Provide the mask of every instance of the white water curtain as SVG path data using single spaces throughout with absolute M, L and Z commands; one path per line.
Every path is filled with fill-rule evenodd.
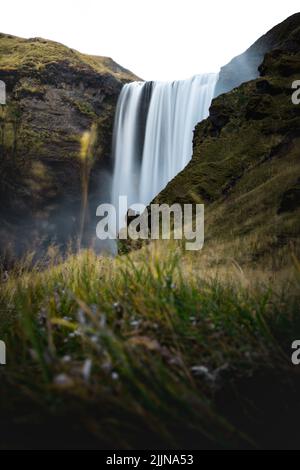
M 149 86 L 149 82 L 133 82 L 124 86 L 119 97 L 115 119 L 113 148 L 115 164 L 114 169 L 112 191 L 112 202 L 117 208 L 119 196 L 127 196 L 129 205 L 137 203 L 148 204 L 167 184 L 173 178 L 186 166 L 192 156 L 192 149 L 193 131 L 196 124 L 208 116 L 209 107 L 213 97 L 218 74 L 201 74 L 186 80 L 167 82 L 151 82 L 151 99 L 145 92 L 145 87 Z M 120 215 L 125 224 L 125 213 Z M 142 102 L 147 99 L 147 103 Z M 144 120 L 144 125 L 140 124 Z

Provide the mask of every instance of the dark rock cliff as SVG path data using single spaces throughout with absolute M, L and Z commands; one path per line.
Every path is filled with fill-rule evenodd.
M 58 43 L 37 38 L 27 40 L 8 35 L 0 34 L 0 79 L 6 83 L 7 96 L 6 105 L 0 107 L 0 239 L 2 255 L 10 250 L 21 253 L 34 245 L 53 242 L 60 244 L 66 243 L 77 232 L 80 207 L 81 193 L 79 152 L 81 135 L 95 122 L 97 129 L 97 140 L 90 184 L 90 199 L 92 212 L 103 196 L 111 164 L 110 151 L 115 105 L 123 83 L 136 79 L 137 77 L 108 58 L 83 55 Z
M 218 82 L 217 83 L 215 92 L 215 96 L 225 93 L 240 85 L 244 82 L 257 78 L 260 74 L 258 69 L 266 53 L 271 50 L 278 49 L 285 46 L 286 41 L 288 41 L 288 46 L 290 50 L 296 50 L 298 46 L 297 40 L 289 33 L 298 29 L 300 20 L 300 13 L 296 13 L 278 25 L 273 28 L 260 38 L 249 48 L 242 54 L 234 58 L 226 65 L 221 68 Z

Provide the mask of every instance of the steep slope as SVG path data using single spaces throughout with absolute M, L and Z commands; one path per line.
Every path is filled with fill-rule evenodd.
M 294 41 L 292 36 L 290 36 L 290 32 L 295 30 L 299 27 L 300 13 L 296 13 L 281 23 L 277 25 L 260 38 L 249 48 L 242 54 L 234 58 L 226 65 L 221 68 L 215 91 L 215 96 L 225 93 L 229 91 L 243 83 L 256 78 L 259 76 L 259 72 L 258 67 L 262 62 L 265 54 L 270 50 L 280 48 L 284 42 L 288 40 L 290 41 L 289 48 L 296 51 L 298 46 L 296 41 Z
M 206 206 L 206 243 L 213 242 L 226 243 L 228 248 L 228 256 L 232 256 L 232 249 L 237 247 L 237 255 L 241 260 L 250 261 L 261 260 L 280 248 L 276 253 L 293 250 L 298 245 L 300 229 L 300 106 L 292 103 L 292 83 L 300 77 L 300 14 L 293 17 L 293 28 L 285 29 L 285 33 L 280 39 L 281 46 L 267 53 L 259 69 L 261 76 L 213 100 L 209 118 L 197 125 L 194 133 L 193 158 L 187 167 L 158 195 L 155 202 L 184 203 L 201 200 Z M 278 261 L 273 257 L 274 264 Z
M 94 167 L 91 177 L 91 198 L 96 205 L 103 194 L 105 182 L 105 170 L 109 170 L 111 163 L 110 158 L 111 136 L 116 102 L 123 83 L 137 79 L 135 75 L 118 65 L 110 58 L 84 55 L 58 43 L 37 38 L 27 40 L 8 35 L 0 34 L 0 80 L 5 81 L 7 93 L 7 104 L 0 109 L 0 176 L 1 180 L 0 199 L 0 211 L 1 227 L 0 231 L 1 251 L 7 251 L 8 244 L 12 243 L 12 251 L 18 249 L 21 253 L 32 244 L 33 239 L 40 241 L 63 243 L 77 232 L 80 203 L 80 163 L 78 157 L 81 134 L 90 128 L 92 123 L 97 124 L 97 142 Z

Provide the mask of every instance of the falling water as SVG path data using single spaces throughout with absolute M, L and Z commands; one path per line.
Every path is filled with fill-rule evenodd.
M 147 205 L 166 185 L 170 180 L 184 168 L 192 157 L 192 148 L 193 130 L 196 124 L 207 117 L 218 76 L 217 74 L 205 74 L 195 76 L 191 79 L 171 82 L 133 82 L 124 86 L 119 97 L 115 119 L 113 149 L 115 162 L 112 191 L 112 202 L 118 208 L 118 196 L 127 195 L 129 206 L 138 203 Z M 125 221 L 125 213 L 120 216 Z

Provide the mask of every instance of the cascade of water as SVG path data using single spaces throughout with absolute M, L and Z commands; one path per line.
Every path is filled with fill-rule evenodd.
M 188 80 L 169 82 L 133 82 L 124 86 L 119 97 L 115 120 L 113 144 L 113 151 L 115 162 L 112 190 L 112 202 L 117 208 L 119 196 L 126 195 L 128 199 L 128 205 L 139 203 L 147 205 L 166 185 L 171 179 L 183 169 L 192 157 L 192 150 L 193 130 L 196 124 L 207 117 L 210 104 L 213 97 L 218 74 L 203 74 L 195 76 Z M 125 213 L 120 215 L 125 224 Z

